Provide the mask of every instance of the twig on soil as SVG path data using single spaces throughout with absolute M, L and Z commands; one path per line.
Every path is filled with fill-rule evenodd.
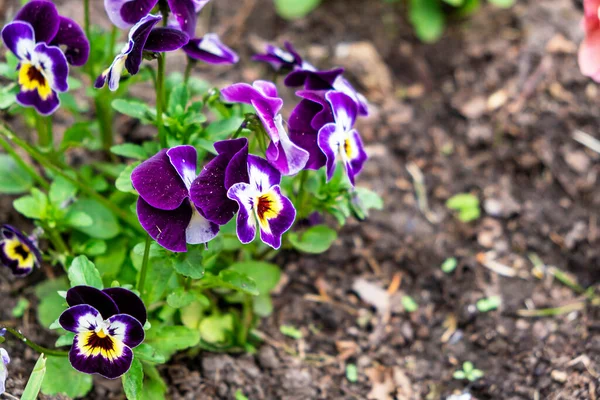
M 409 162 L 406 166 L 407 170 L 413 179 L 414 183 L 415 191 L 415 195 L 417 199 L 418 206 L 420 210 L 428 221 L 433 224 L 438 224 L 440 221 L 440 217 L 432 211 L 429 207 L 427 196 L 427 193 L 424 181 L 424 176 L 420 168 L 413 162 Z
M 590 358 L 587 355 L 583 354 L 575 358 L 565 365 L 569 366 L 567 367 L 572 367 L 579 363 L 581 363 L 594 378 L 598 378 L 599 376 L 598 372 L 592 367 Z
M 562 306 L 553 308 L 549 308 L 533 310 L 519 310 L 516 312 L 518 316 L 523 317 L 541 317 L 556 316 L 560 315 L 567 314 L 574 311 L 580 311 L 585 309 L 586 303 L 585 301 L 577 301 L 579 302 L 572 303 Z
M 592 136 L 580 130 L 575 130 L 572 135 L 574 140 L 592 150 L 600 154 L 600 141 Z
M 519 272 L 513 268 L 499 262 L 495 261 L 495 253 L 492 251 L 485 253 L 478 253 L 476 257 L 477 261 L 483 266 L 488 269 L 502 276 L 509 277 L 518 277 L 523 279 L 527 279 L 527 276 Z
M 306 294 L 302 297 L 306 300 L 313 302 L 330 304 L 331 305 L 342 309 L 348 313 L 354 316 L 358 315 L 358 311 L 351 307 L 343 303 L 338 302 L 330 299 L 326 299 L 319 295 L 310 294 Z

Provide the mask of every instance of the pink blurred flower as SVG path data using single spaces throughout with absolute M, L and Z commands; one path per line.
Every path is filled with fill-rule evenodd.
M 583 74 L 598 82 L 600 82 L 600 6 L 600 0 L 584 0 L 584 18 L 583 22 L 585 31 L 585 38 L 580 47 L 578 56 L 580 69 Z

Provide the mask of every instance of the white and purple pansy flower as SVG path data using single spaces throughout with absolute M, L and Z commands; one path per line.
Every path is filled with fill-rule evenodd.
M 239 207 L 237 218 L 237 235 L 241 242 L 245 244 L 253 241 L 256 235 L 256 226 L 258 221 L 261 240 L 268 245 L 277 250 L 281 245 L 281 237 L 292 225 L 296 215 L 296 211 L 291 201 L 281 193 L 280 186 L 281 174 L 265 160 L 257 156 L 249 155 L 247 163 L 248 181 L 234 184 L 228 189 L 227 196 L 238 203 Z
M 225 101 L 249 104 L 255 108 L 258 116 L 271 140 L 266 152 L 267 160 L 279 170 L 283 175 L 294 175 L 303 169 L 309 157 L 308 152 L 295 144 L 291 141 L 283 124 L 283 119 L 280 113 L 284 101 L 278 97 L 276 86 L 271 82 L 258 80 L 251 85 L 244 83 L 235 84 L 220 90 Z
M 140 223 L 150 236 L 166 249 L 175 252 L 185 252 L 187 248 L 186 244 L 197 244 L 206 243 L 214 238 L 219 230 L 218 225 L 206 219 L 202 211 L 190 201 L 190 189 L 196 177 L 197 155 L 195 148 L 191 146 L 179 146 L 169 149 L 164 149 L 135 168 L 132 173 L 132 184 L 139 194 L 137 206 L 137 212 Z
M 31 273 L 35 267 L 39 267 L 42 259 L 41 255 L 37 247 L 35 238 L 26 236 L 21 232 L 15 228 L 9 225 L 3 225 L 0 229 L 0 264 L 10 268 L 12 272 L 15 276 L 22 277 Z
M 163 19 L 159 16 L 150 14 L 145 16 L 130 29 L 127 43 L 115 58 L 111 64 L 97 79 L 95 83 L 95 88 L 102 88 L 108 80 L 108 86 L 111 91 L 115 91 L 118 89 L 122 71 L 125 67 L 129 74 L 134 75 L 138 73 L 143 59 L 143 55 L 144 51 L 151 52 L 160 52 L 173 51 L 179 49 L 189 41 L 189 36 L 185 33 L 176 29 L 165 27 L 155 27 L 155 25 Z
M 7 352 L 4 348 L 0 348 L 0 395 L 4 393 L 5 391 L 5 385 L 8 373 L 7 367 L 6 367 L 10 362 L 10 358 Z
M 158 0 L 104 0 L 104 6 L 108 16 L 113 24 L 122 29 L 127 29 L 134 25 L 144 17 L 151 12 L 154 7 L 158 4 Z M 197 14 L 210 0 L 167 0 L 168 4 L 173 16 L 184 21 L 190 9 Z
M 336 162 L 339 157 L 344 164 L 350 182 L 354 185 L 355 177 L 361 170 L 367 158 L 362 141 L 358 132 L 353 128 L 358 112 L 356 103 L 352 98 L 341 92 L 330 91 L 326 93 L 325 97 L 330 104 L 334 118 L 334 122 L 326 124 L 319 130 L 318 137 L 318 146 L 326 157 L 327 176 L 328 180 L 332 178 L 336 167 Z
M 1 34 L 4 43 L 7 47 L 19 60 L 18 69 L 18 83 L 21 91 L 17 94 L 17 103 L 27 107 L 34 107 L 39 114 L 46 115 L 52 114 L 60 105 L 58 93 L 68 91 L 67 79 L 69 70 L 69 63 L 76 66 L 84 65 L 87 61 L 89 54 L 89 43 L 79 25 L 69 18 L 60 16 L 54 4 L 47 1 L 34 0 L 28 3 L 17 13 L 15 20 L 4 27 Z M 58 46 L 64 46 L 64 51 Z
M 291 70 L 297 67 L 302 67 L 304 62 L 291 43 L 286 41 L 284 44 L 285 50 L 269 44 L 266 47 L 266 52 L 263 54 L 254 55 L 252 60 L 265 62 L 271 65 L 276 70 Z M 308 63 L 307 67 L 317 70 Z
M 88 286 L 75 286 L 68 291 L 66 298 L 69 308 L 60 315 L 59 322 L 63 329 L 75 333 L 73 344 L 69 353 L 69 360 L 72 366 L 78 371 L 89 374 L 98 374 L 109 379 L 115 379 L 126 373 L 131 366 L 133 355 L 132 349 L 143 342 L 145 335 L 143 326 L 147 318 L 146 309 L 141 299 L 131 291 L 123 288 L 112 288 L 101 290 Z

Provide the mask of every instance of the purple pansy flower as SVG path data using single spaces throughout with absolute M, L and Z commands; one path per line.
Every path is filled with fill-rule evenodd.
M 132 75 L 138 74 L 143 58 L 143 52 L 163 52 L 176 50 L 180 48 L 189 41 L 189 36 L 185 33 L 177 29 L 162 27 L 155 28 L 155 25 L 162 19 L 160 16 L 149 14 L 144 17 L 130 29 L 128 37 L 128 42 L 121 51 L 115 58 L 112 63 L 97 79 L 95 83 L 95 88 L 102 88 L 108 80 L 108 86 L 111 91 L 117 91 L 123 67 Z
M 268 44 L 266 54 L 255 55 L 254 59 L 259 61 L 268 62 L 275 70 L 286 69 L 293 69 L 286 77 L 284 81 L 285 85 L 291 87 L 303 86 L 307 90 L 333 90 L 342 92 L 348 95 L 357 103 L 358 109 L 360 115 L 368 115 L 368 103 L 365 97 L 361 94 L 342 76 L 344 69 L 339 68 L 323 71 L 319 70 L 301 57 L 290 43 L 285 43 L 286 50 L 281 49 Z
M 173 252 L 185 252 L 187 248 L 186 243 L 193 244 L 206 243 L 214 238 L 219 230 L 218 225 L 206 219 L 201 210 L 190 202 L 190 188 L 197 176 L 196 170 L 197 156 L 195 148 L 191 146 L 178 146 L 170 149 L 164 149 L 134 169 L 132 175 L 132 184 L 140 195 L 137 205 L 137 212 L 139 220 L 142 226 L 160 245 Z
M 109 18 L 113 24 L 122 29 L 130 28 L 148 14 L 157 4 L 159 0 L 104 0 L 105 9 Z M 179 19 L 184 20 L 189 12 L 188 9 L 191 9 L 194 13 L 198 13 L 210 0 L 166 0 L 172 12 L 172 15 Z
M 40 266 L 42 257 L 37 247 L 35 238 L 26 236 L 21 232 L 15 228 L 9 225 L 3 225 L 0 229 L 0 263 L 11 269 L 13 275 L 21 277 L 30 274 L 34 268 Z
M 266 152 L 267 160 L 277 168 L 283 175 L 294 175 L 304 168 L 309 157 L 308 152 L 295 144 L 290 139 L 286 130 L 283 125 L 283 120 L 280 111 L 283 105 L 283 100 L 277 96 L 277 89 L 273 83 L 259 80 L 254 82 L 252 86 L 244 83 L 235 84 L 221 90 L 224 99 L 229 102 L 238 102 L 250 104 L 254 107 L 265 129 L 271 140 Z
M 7 377 L 8 373 L 6 365 L 10 363 L 10 358 L 7 352 L 4 348 L 0 348 L 0 395 L 4 393 L 5 391 L 5 384 Z
M 333 112 L 335 122 L 329 123 L 325 125 L 319 130 L 318 137 L 318 146 L 326 157 L 327 177 L 329 181 L 332 178 L 336 167 L 336 158 L 339 156 L 345 166 L 350 182 L 354 185 L 355 177 L 361 170 L 367 158 L 361 138 L 357 131 L 353 128 L 358 112 L 356 102 L 344 93 L 331 91 L 326 93 L 325 97 L 330 104 Z
M 230 187 L 239 182 L 249 182 L 247 166 L 248 152 L 248 140 L 244 138 L 215 142 L 214 147 L 218 154 L 215 158 L 205 165 L 197 179 L 193 181 L 190 191 L 190 198 L 197 208 L 201 209 L 208 220 L 219 225 L 225 225 L 231 220 L 239 208 L 237 202 L 228 198 L 227 192 Z
M 256 220 L 258 220 L 261 240 L 275 249 L 281 247 L 281 235 L 292 226 L 296 215 L 296 211 L 291 201 L 286 197 L 282 195 L 280 188 L 281 174 L 265 160 L 253 155 L 249 155 L 247 163 L 248 181 L 234 184 L 228 189 L 227 196 L 238 203 L 239 207 L 237 219 L 237 235 L 241 242 L 245 244 L 254 240 L 256 233 Z
M 101 290 L 88 286 L 75 286 L 67 292 L 66 300 L 70 307 L 59 316 L 59 322 L 63 329 L 75 333 L 73 344 L 69 353 L 69 360 L 72 366 L 78 371 L 89 374 L 98 374 L 109 379 L 115 379 L 126 373 L 130 368 L 133 358 L 132 349 L 143 342 L 145 335 L 143 327 L 147 318 L 146 309 L 141 299 L 131 291 L 123 288 L 112 288 Z
M 17 14 L 14 21 L 8 24 L 3 28 L 1 33 L 4 44 L 19 59 L 18 70 L 18 83 L 21 89 L 16 98 L 18 103 L 27 107 L 33 107 L 42 115 L 52 114 L 60 105 L 58 93 L 68 91 L 67 79 L 69 70 L 69 63 L 76 66 L 84 65 L 87 61 L 89 54 L 89 43 L 82 30 L 77 23 L 68 18 L 60 16 L 54 4 L 47 1 L 35 0 L 26 4 Z M 64 46 L 64 53 L 59 46 Z

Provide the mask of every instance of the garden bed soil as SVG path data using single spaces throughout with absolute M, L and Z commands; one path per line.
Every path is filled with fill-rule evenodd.
M 522 317 L 518 310 L 566 306 L 582 300 L 581 296 L 551 277 L 550 265 L 572 275 L 582 287 L 596 286 L 600 278 L 600 238 L 598 224 L 600 156 L 572 139 L 577 131 L 599 136 L 598 86 L 579 74 L 576 57 L 577 45 L 582 38 L 580 3 L 569 0 L 521 1 L 509 11 L 486 6 L 467 21 L 454 21 L 440 42 L 430 45 L 417 42 L 398 5 L 376 0 L 328 0 L 305 20 L 289 23 L 275 16 L 270 0 L 214 0 L 209 28 L 224 35 L 223 40 L 239 50 L 243 61 L 234 68 L 197 67 L 194 73 L 220 84 L 265 76 L 265 67 L 248 61 L 261 40 L 281 43 L 288 39 L 319 66 L 343 65 L 349 77 L 372 102 L 371 116 L 358 122 L 370 159 L 357 183 L 383 195 L 386 210 L 372 212 L 368 220 L 348 223 L 329 252 L 318 256 L 283 253 L 276 260 L 285 273 L 274 297 L 275 313 L 259 324 L 266 341 L 255 354 L 234 355 L 203 352 L 193 358 L 180 354 L 162 369 L 172 399 L 233 399 L 238 388 L 250 399 L 443 399 L 453 394 L 470 393 L 474 399 L 597 399 L 600 368 L 599 310 L 586 305 L 563 315 L 544 318 Z M 20 343 L 6 342 L 12 357 L 6 391 L 19 396 L 37 356 Z M 472 192 L 482 201 L 483 214 L 476 222 L 462 223 L 446 208 L 445 201 L 455 193 Z M 10 311 L 21 293 L 29 294 L 39 275 L 17 281 L 4 274 L 0 277 L 1 321 L 11 320 Z M 52 333 L 38 326 L 33 308 L 23 318 L 22 331 L 51 346 Z M 91 399 L 122 399 L 120 383 L 98 378 Z M 453 372 L 469 360 L 486 375 L 473 383 L 453 379 Z M 23 226 L 23 222 L 10 207 L 11 198 L 2 197 L 1 221 Z M 498 310 L 478 312 L 476 301 L 496 295 L 503 300 Z M 371 306 L 368 294 L 384 297 L 391 292 L 389 312 L 380 312 Z M 280 325 L 293 325 L 304 333 L 299 341 L 280 334 Z M 448 257 L 457 257 L 459 267 L 447 275 L 439 267 Z M 403 296 L 413 297 L 419 308 L 410 314 L 402 306 Z M 347 364 L 357 365 L 359 379 L 352 383 L 345 377 Z M 61 7 L 78 16 L 79 1 L 65 1 Z M 368 282 L 383 290 L 359 290 Z M 170 60 L 171 64 L 183 69 L 183 59 Z

